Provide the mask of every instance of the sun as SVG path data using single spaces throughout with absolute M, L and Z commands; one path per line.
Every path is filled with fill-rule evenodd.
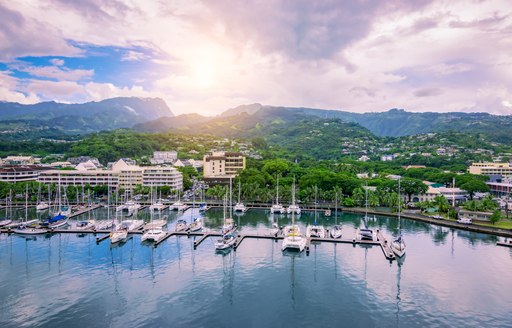
M 200 87 L 206 88 L 214 85 L 215 79 L 215 72 L 213 63 L 206 61 L 201 61 L 193 64 L 193 77 L 196 84 Z

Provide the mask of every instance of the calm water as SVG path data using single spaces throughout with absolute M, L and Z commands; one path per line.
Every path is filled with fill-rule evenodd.
M 497 237 L 438 227 L 418 222 L 403 220 L 403 230 L 408 246 L 406 258 L 400 263 L 387 261 L 379 248 L 325 243 L 312 246 L 310 255 L 282 254 L 279 243 L 268 240 L 245 239 L 237 251 L 224 254 L 215 254 L 212 240 L 208 239 L 193 251 L 193 238 L 171 237 L 156 248 L 140 244 L 140 236 L 135 236 L 123 245 L 111 249 L 108 240 L 96 245 L 94 236 L 69 234 L 39 236 L 33 240 L 15 236 L 0 235 L 0 327 L 144 327 L 148 326 L 197 327 L 268 327 L 312 326 L 386 327 L 512 327 L 512 249 L 495 246 Z M 251 210 L 243 215 L 236 217 L 244 233 L 266 233 L 274 218 L 264 211 Z M 344 238 L 352 238 L 360 222 L 360 215 L 341 213 L 338 221 L 343 223 Z M 396 232 L 397 221 L 393 218 L 377 217 L 370 225 L 381 228 L 388 237 Z M 208 229 L 218 229 L 222 224 L 222 210 L 210 210 L 205 222 Z M 313 220 L 312 214 L 303 213 L 298 222 L 304 226 Z M 166 212 L 172 229 L 179 214 Z M 105 209 L 100 209 L 90 216 L 99 220 L 106 215 Z M 277 216 L 280 226 L 291 221 L 288 216 Z M 335 219 L 320 217 L 321 224 L 332 225 Z M 139 217 L 149 219 L 148 211 L 141 211 Z M 190 211 L 183 214 L 184 219 L 190 220 Z

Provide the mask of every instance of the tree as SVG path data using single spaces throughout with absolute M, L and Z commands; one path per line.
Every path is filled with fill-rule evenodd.
M 467 191 L 471 200 L 472 200 L 475 193 L 478 192 L 488 192 L 489 190 L 489 186 L 483 181 L 479 179 L 472 179 L 460 185 L 460 188 Z
M 490 215 L 489 220 L 493 225 L 502 219 L 502 214 L 500 210 L 495 210 L 491 216 Z
M 425 193 L 428 189 L 428 186 L 424 184 L 421 180 L 417 179 L 409 178 L 405 178 L 401 180 L 401 189 L 408 197 L 408 202 L 411 202 L 412 196 L 412 195 L 417 194 L 421 194 Z
M 440 195 L 437 195 L 433 200 L 433 204 L 438 207 L 439 212 L 443 212 L 445 213 L 449 210 L 450 206 L 450 205 L 448 201 L 444 196 Z

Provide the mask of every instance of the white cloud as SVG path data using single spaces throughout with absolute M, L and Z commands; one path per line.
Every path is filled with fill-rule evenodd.
M 7 90 L 21 90 L 22 95 L 31 92 L 47 98 L 97 100 L 112 96 L 124 95 L 163 96 L 176 113 L 199 111 L 212 114 L 243 103 L 261 102 L 265 104 L 338 108 L 354 111 L 380 111 L 395 107 L 416 111 L 482 110 L 499 113 L 504 112 L 512 97 L 506 86 L 512 85 L 512 40 L 507 31 L 512 25 L 512 17 L 507 0 L 471 1 L 404 1 L 350 2 L 328 1 L 255 2 L 207 1 L 150 2 L 135 0 L 130 2 L 110 1 L 56 2 L 50 3 L 23 1 L 19 3 L 6 3 L 0 7 L 0 47 L 0 61 L 26 55 L 76 56 L 81 53 L 67 41 L 96 45 L 146 48 L 148 52 L 127 50 L 121 60 L 143 62 L 149 60 L 159 64 L 160 73 L 167 71 L 168 75 L 156 79 L 151 86 L 118 87 L 112 83 L 95 83 L 92 69 L 66 70 L 61 60 L 51 60 L 54 66 L 26 68 L 34 76 L 55 79 L 54 83 L 24 81 L 25 86 L 9 86 Z M 147 54 L 153 51 L 166 58 L 150 59 Z
M 66 67 L 62 66 L 36 66 L 30 65 L 23 63 L 15 63 L 10 65 L 10 68 L 30 74 L 34 77 L 54 79 L 60 81 L 77 81 L 92 78 L 94 74 L 94 70 L 74 69 L 70 69 Z M 62 63 L 58 62 L 58 64 L 63 65 L 63 60 Z

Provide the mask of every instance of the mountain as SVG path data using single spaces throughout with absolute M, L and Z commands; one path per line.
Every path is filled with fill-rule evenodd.
M 209 121 L 212 118 L 199 115 L 200 114 L 184 114 L 176 116 L 168 117 L 170 116 L 161 117 L 155 120 L 145 122 L 136 124 L 131 128 L 134 130 L 140 132 L 146 132 L 153 133 L 171 130 L 176 129 L 183 127 L 187 129 L 192 129 L 195 125 Z
M 392 109 L 384 112 L 354 113 L 345 111 L 287 107 L 265 106 L 257 104 L 236 107 L 225 112 L 219 116 L 224 117 L 230 113 L 245 114 L 261 116 L 278 110 L 296 115 L 314 116 L 325 119 L 333 118 L 356 123 L 366 128 L 377 136 L 388 136 L 393 137 L 434 132 L 455 131 L 470 133 L 479 133 L 488 136 L 491 140 L 503 143 L 512 143 L 512 115 L 502 116 L 485 113 L 473 113 L 451 112 L 447 113 L 429 112 L 414 113 L 399 109 Z
M 20 131 L 43 131 L 49 129 L 59 131 L 64 134 L 80 134 L 105 130 L 109 130 L 126 127 L 130 127 L 136 124 L 156 119 L 163 116 L 172 117 L 173 113 L 162 99 L 154 98 L 118 97 L 95 102 L 91 102 L 80 104 L 67 104 L 52 102 L 44 102 L 31 105 L 23 105 L 18 103 L 0 102 L 0 131 L 7 135 L 16 135 Z

